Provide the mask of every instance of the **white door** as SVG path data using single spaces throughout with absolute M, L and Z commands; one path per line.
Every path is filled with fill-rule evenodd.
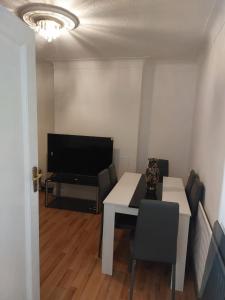
M 37 165 L 37 128 L 36 105 L 36 91 L 34 33 L 22 23 L 23 22 L 0 6 L 0 300 L 39 300 L 39 248 L 38 215 L 38 193 L 34 193 L 32 187 L 32 167 Z

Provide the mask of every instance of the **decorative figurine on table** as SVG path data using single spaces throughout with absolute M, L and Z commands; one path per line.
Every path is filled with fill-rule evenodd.
M 146 182 L 148 191 L 154 191 L 156 190 L 156 186 L 159 181 L 159 177 L 160 173 L 158 163 L 158 159 L 154 158 L 150 158 L 149 160 L 148 167 L 146 170 Z

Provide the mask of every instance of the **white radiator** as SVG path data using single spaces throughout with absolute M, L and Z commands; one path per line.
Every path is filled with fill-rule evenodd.
M 204 210 L 201 203 L 200 202 L 199 206 L 197 218 L 196 229 L 194 244 L 194 264 L 198 291 L 200 291 L 203 275 L 206 261 L 209 247 L 212 234 L 212 231 Z

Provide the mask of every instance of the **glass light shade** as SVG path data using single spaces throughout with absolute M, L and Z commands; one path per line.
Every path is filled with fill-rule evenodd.
M 56 6 L 48 4 L 40 3 L 31 3 L 23 6 L 18 9 L 18 16 L 26 23 L 36 32 L 40 34 L 43 37 L 49 42 L 50 42 L 60 36 L 61 33 L 75 29 L 79 24 L 79 19 L 73 14 L 67 10 L 63 8 Z
M 38 20 L 35 30 L 37 32 L 44 38 L 49 42 L 50 42 L 58 37 L 59 37 L 63 30 L 61 25 L 58 23 L 52 20 L 40 20 L 39 22 Z

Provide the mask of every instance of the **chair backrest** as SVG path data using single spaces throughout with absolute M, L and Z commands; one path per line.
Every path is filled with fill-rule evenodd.
M 169 176 L 169 162 L 168 160 L 160 159 L 158 160 L 159 174 L 160 172 L 159 177 L 159 181 L 162 182 L 163 180 L 163 176 Z
M 196 176 L 194 180 L 194 182 L 191 189 L 190 195 L 188 198 L 188 200 L 192 216 L 192 218 L 195 218 L 197 214 L 199 201 L 201 201 L 203 197 L 204 191 L 204 186 L 202 182 L 200 180 L 198 176 Z
M 186 196 L 189 198 L 193 184 L 195 179 L 198 175 L 196 174 L 194 170 L 191 170 L 189 176 L 187 183 L 185 188 Z
M 133 258 L 142 260 L 151 261 L 156 261 L 169 263 L 174 264 L 176 263 L 177 241 L 178 229 L 179 211 L 179 207 L 178 203 L 167 202 L 155 200 L 147 200 L 145 199 L 141 201 L 138 215 L 136 228 L 134 241 Z
M 111 185 L 109 173 L 108 169 L 105 169 L 98 173 L 98 179 L 99 195 L 99 199 L 101 203 L 102 203 L 109 193 L 111 189 Z
M 109 167 L 108 167 L 110 179 L 111 185 L 111 187 L 114 187 L 118 180 L 115 167 L 114 163 L 112 163 L 112 165 L 111 163 Z

